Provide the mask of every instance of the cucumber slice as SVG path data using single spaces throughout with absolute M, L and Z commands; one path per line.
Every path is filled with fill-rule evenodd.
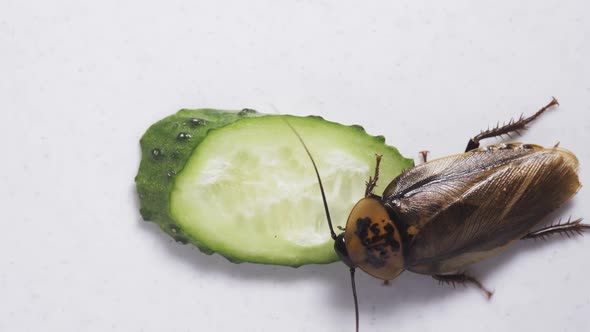
M 249 110 L 236 113 L 210 110 L 184 110 L 153 125 L 142 139 L 143 158 L 136 180 L 144 219 L 154 221 L 178 241 L 192 243 L 207 253 L 217 252 L 234 262 L 249 262 L 295 266 L 312 263 L 329 263 L 337 260 L 329 233 L 317 181 L 312 165 L 301 144 L 286 124 L 285 119 L 300 133 L 314 157 L 323 181 L 333 221 L 337 225 L 343 226 L 352 207 L 364 194 L 365 182 L 374 170 L 375 153 L 383 155 L 380 171 L 383 187 L 403 170 L 413 166 L 413 161 L 402 157 L 395 148 L 385 145 L 383 136 L 369 136 L 361 126 L 346 126 L 324 120 L 319 117 L 300 117 L 276 115 L 262 115 Z

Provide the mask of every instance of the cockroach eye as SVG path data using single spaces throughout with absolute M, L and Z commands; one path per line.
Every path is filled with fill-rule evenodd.
M 344 239 L 344 233 L 340 233 L 335 240 L 334 245 L 334 249 L 337 254 L 343 263 L 349 267 L 352 268 L 356 267 L 352 262 L 350 259 L 346 246 Z

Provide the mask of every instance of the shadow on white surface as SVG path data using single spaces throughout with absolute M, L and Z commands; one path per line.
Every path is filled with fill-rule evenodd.
M 236 280 L 236 282 L 266 282 L 281 283 L 287 286 L 301 280 L 319 280 L 328 295 L 323 300 L 326 306 L 335 307 L 344 312 L 353 308 L 348 268 L 339 262 L 323 265 L 308 265 L 297 268 L 270 265 L 246 263 L 232 263 L 219 254 L 208 255 L 201 252 L 195 247 L 189 244 L 185 245 L 176 242 L 159 228 L 155 223 L 143 221 L 138 213 L 137 226 L 143 231 L 158 239 L 156 243 L 160 244 L 160 248 L 154 249 L 165 252 L 171 260 L 179 261 L 196 269 L 202 274 L 217 275 Z M 424 305 L 433 303 L 444 305 L 446 298 L 460 295 L 464 292 L 471 292 L 481 297 L 481 306 L 486 305 L 488 301 L 482 292 L 474 287 L 458 285 L 454 287 L 440 284 L 429 276 L 406 271 L 388 285 L 384 285 L 382 281 L 369 276 L 359 269 L 357 275 L 357 286 L 362 315 L 370 310 L 372 316 L 395 315 L 398 310 L 420 310 Z M 495 292 L 491 300 L 504 296 L 511 297 L 515 295 L 502 293 L 500 284 L 510 282 L 509 268 L 504 268 L 520 255 L 548 246 L 559 246 L 561 241 L 577 241 L 578 237 L 554 236 L 546 240 L 535 240 L 519 241 L 499 254 L 474 265 L 465 272 L 478 278 L 486 287 Z M 575 216 L 575 212 L 570 211 L 576 206 L 575 199 L 565 204 L 561 209 L 551 215 L 541 225 L 556 222 L 561 218 L 566 219 L 571 215 Z M 137 211 L 139 211 L 139 203 L 134 184 L 132 189 Z M 499 277 L 493 285 L 489 280 L 497 273 Z

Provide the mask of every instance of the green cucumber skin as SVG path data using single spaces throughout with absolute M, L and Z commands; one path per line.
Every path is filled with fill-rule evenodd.
M 142 156 L 137 176 L 135 178 L 137 191 L 140 201 L 140 213 L 143 219 L 158 224 L 160 228 L 178 242 L 185 244 L 190 242 L 206 254 L 212 254 L 213 252 L 197 241 L 193 239 L 180 228 L 169 213 L 170 195 L 176 175 L 181 172 L 195 148 L 200 144 L 210 130 L 221 127 L 244 118 L 260 116 L 255 110 L 245 109 L 239 112 L 210 109 L 182 109 L 175 114 L 167 117 L 150 126 L 140 140 L 140 144 Z
M 153 222 L 159 225 L 161 229 L 178 242 L 185 244 L 190 243 L 194 245 L 202 252 L 208 254 L 215 253 L 192 235 L 186 233 L 174 219 L 170 210 L 170 197 L 176 177 L 183 169 L 193 152 L 204 139 L 210 131 L 246 118 L 266 116 L 283 116 L 262 114 L 250 109 L 245 109 L 239 112 L 210 109 L 184 109 L 159 121 L 150 127 L 142 137 L 140 141 L 142 157 L 138 173 L 135 179 L 137 190 L 140 200 L 140 212 L 144 220 Z M 249 262 L 265 264 L 276 264 L 297 267 L 303 265 L 299 263 L 278 262 L 250 259 Z M 403 158 L 395 148 L 388 146 L 393 155 L 398 155 L 407 168 L 413 167 L 414 163 L 412 159 Z M 240 263 L 244 261 L 235 257 L 229 253 L 217 252 L 233 263 Z M 358 125 L 351 125 L 350 127 L 366 135 L 364 128 Z M 371 136 L 384 146 L 385 138 L 381 136 Z M 335 256 L 319 263 L 330 263 L 336 261 Z M 308 118 L 324 119 L 318 116 L 309 116 Z

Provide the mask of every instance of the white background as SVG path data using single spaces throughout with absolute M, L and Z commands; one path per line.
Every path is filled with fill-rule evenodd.
M 193 247 L 176 244 L 153 224 L 141 222 L 133 181 L 140 160 L 138 139 L 149 125 L 183 107 L 252 108 L 272 113 L 272 104 L 282 112 L 303 115 L 313 114 L 346 124 L 360 123 L 372 134 L 382 134 L 406 156 L 417 158 L 419 150 L 430 149 L 432 158 L 463 151 L 468 138 L 489 125 L 535 111 L 556 95 L 562 105 L 539 120 L 520 140 L 549 146 L 558 141 L 580 158 L 582 183 L 590 181 L 590 64 L 590 9 L 586 1 L 173 1 L 160 4 L 138 1 L 29 1 L 3 0 L 0 4 L 0 212 L 0 331 L 353 331 L 354 319 L 348 272 L 341 263 L 295 269 L 248 264 L 235 265 L 216 255 L 206 257 Z M 517 244 L 509 250 L 474 267 L 471 271 L 497 292 L 489 302 L 475 289 L 442 287 L 426 276 L 405 273 L 387 287 L 360 272 L 358 279 L 362 331 L 583 331 L 590 325 L 590 239 L 579 237 Z M 557 215 L 590 217 L 589 194 L 587 186 Z

